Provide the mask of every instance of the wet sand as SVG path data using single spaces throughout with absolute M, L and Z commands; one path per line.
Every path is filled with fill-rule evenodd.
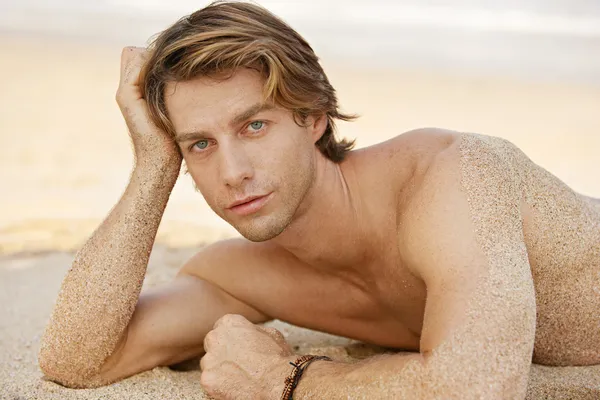
M 0 96 L 0 252 L 0 382 L 0 399 L 107 399 L 204 398 L 198 381 L 199 371 L 177 372 L 161 367 L 105 388 L 72 391 L 42 380 L 36 361 L 39 341 L 63 277 L 72 260 L 72 254 L 108 212 L 124 189 L 131 169 L 131 152 L 125 128 L 114 99 L 118 78 L 120 49 L 116 47 L 0 37 L 0 54 L 7 56 L 0 65 L 3 87 Z M 357 137 L 359 148 L 378 142 L 410 129 L 430 125 L 508 138 L 535 161 L 581 193 L 600 198 L 600 87 L 559 83 L 533 83 L 497 77 L 470 77 L 450 76 L 431 71 L 361 70 L 337 65 L 324 58 L 325 68 L 338 91 L 344 110 L 363 115 L 356 123 L 339 125 L 343 136 Z M 213 215 L 185 175 L 177 184 L 161 225 L 145 285 L 168 281 L 200 245 L 236 234 L 232 229 Z M 593 399 L 600 397 L 600 367 L 554 367 L 532 366 L 527 399 Z M 344 359 L 359 358 L 377 351 L 342 338 L 323 335 L 276 323 L 301 352 L 314 352 Z

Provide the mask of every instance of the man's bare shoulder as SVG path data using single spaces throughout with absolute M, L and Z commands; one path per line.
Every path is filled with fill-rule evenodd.
M 422 157 L 418 169 L 419 173 L 413 178 L 411 196 L 405 203 L 411 205 L 413 214 L 418 209 L 428 210 L 432 207 L 444 207 L 451 206 L 452 199 L 462 200 L 464 189 L 462 185 L 465 163 L 480 163 L 488 169 L 484 170 L 479 167 L 481 174 L 493 173 L 510 167 L 510 154 L 516 147 L 504 139 L 476 134 L 462 133 L 451 131 L 438 130 L 433 134 L 417 134 L 413 141 L 413 149 L 427 146 L 425 151 L 414 150 Z M 468 152 L 463 148 L 468 141 Z
M 504 139 L 485 135 L 462 133 L 452 143 L 432 156 L 419 178 L 415 180 L 412 189 L 399 210 L 401 223 L 399 231 L 400 239 L 406 253 L 412 252 L 415 254 L 437 245 L 434 241 L 445 235 L 452 236 L 456 226 L 461 225 L 467 226 L 473 223 L 472 201 L 477 203 L 477 212 L 494 209 L 498 219 L 521 218 L 513 213 L 503 213 L 499 211 L 507 208 L 513 210 L 515 205 L 520 205 L 519 177 L 518 164 L 513 161 L 518 157 L 524 157 L 517 147 Z
M 396 198 L 399 204 L 404 203 L 406 197 L 412 196 L 414 188 L 421 183 L 430 166 L 441 153 L 458 141 L 461 133 L 455 131 L 436 128 L 422 128 L 408 131 L 386 141 L 353 152 L 350 163 L 359 174 L 364 196 L 368 197 L 370 193 L 377 193 L 377 198 L 382 198 L 382 187 L 389 191 L 391 196 Z
M 287 251 L 270 242 L 253 242 L 241 237 L 218 241 L 204 247 L 183 266 L 180 273 L 192 275 L 212 283 L 216 285 L 235 297 L 250 304 L 254 304 L 256 294 L 261 292 L 268 293 L 268 289 L 274 285 L 283 284 L 282 271 L 293 268 L 300 262 Z
M 420 172 L 412 182 L 415 189 L 411 194 L 423 196 L 427 195 L 428 191 L 451 190 L 460 189 L 461 175 L 464 166 L 468 164 L 482 164 L 476 169 L 482 174 L 498 173 L 509 178 L 518 178 L 518 174 L 513 174 L 517 168 L 525 162 L 530 162 L 526 155 L 516 146 L 507 140 L 502 138 L 478 134 L 458 132 L 440 129 L 427 129 L 407 133 L 407 138 L 403 144 L 418 160 L 416 170 Z
M 231 273 L 257 272 L 256 269 L 269 265 L 284 262 L 293 262 L 295 259 L 286 251 L 280 247 L 268 242 L 253 242 L 241 237 L 217 241 L 207 245 L 198 251 L 182 268 L 182 272 L 194 275 L 209 280 L 220 280 L 224 277 L 229 277 Z
M 355 151 L 355 155 L 360 161 L 365 160 L 365 162 L 371 163 L 375 160 L 383 160 L 387 162 L 391 161 L 396 163 L 412 161 L 428 160 L 452 144 L 460 137 L 461 133 L 456 131 L 438 128 L 420 128 L 405 132 L 383 142 Z

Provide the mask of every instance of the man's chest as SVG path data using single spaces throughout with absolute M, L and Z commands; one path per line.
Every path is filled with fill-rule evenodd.
M 400 348 L 410 350 L 418 350 L 425 306 L 426 290 L 424 284 L 413 276 L 400 270 L 396 262 L 388 262 L 364 267 L 375 272 L 369 279 L 348 279 L 307 272 L 293 274 L 280 286 L 290 288 L 288 295 L 266 296 L 259 300 L 257 306 L 268 315 L 293 324 L 388 347 Z

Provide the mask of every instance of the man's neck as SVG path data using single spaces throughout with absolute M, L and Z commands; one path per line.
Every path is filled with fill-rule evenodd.
M 364 216 L 359 184 L 351 160 L 338 164 L 328 160 L 319 154 L 316 159 L 315 180 L 306 197 L 300 207 L 294 220 L 273 242 L 289 251 L 299 259 L 312 267 L 328 272 L 334 273 L 358 267 L 370 257 L 372 247 L 369 243 L 370 226 Z

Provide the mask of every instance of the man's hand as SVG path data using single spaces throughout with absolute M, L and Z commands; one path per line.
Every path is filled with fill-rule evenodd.
M 138 305 L 139 296 L 159 224 L 180 170 L 181 156 L 173 140 L 150 121 L 147 107 L 139 89 L 139 73 L 145 59 L 145 49 L 125 48 L 122 55 L 120 84 L 116 97 L 129 128 L 135 151 L 136 163 L 128 184 L 121 198 L 103 222 L 78 252 L 68 273 L 64 280 L 53 312 L 43 338 L 38 359 L 42 370 L 49 379 L 70 387 L 93 387 L 105 384 L 156 366 L 161 360 L 157 355 L 164 357 L 169 355 L 163 348 L 182 350 L 172 343 L 181 344 L 185 332 L 165 340 L 167 345 L 162 346 L 160 341 L 146 338 L 165 337 L 157 330 L 155 321 L 164 321 L 164 314 L 172 314 L 169 309 L 192 300 L 184 292 L 179 294 L 178 300 L 171 299 L 174 289 L 164 290 L 169 294 L 151 303 L 150 307 Z M 197 343 L 184 343 L 182 347 L 189 352 Z
M 132 140 L 135 154 L 136 162 L 142 162 L 152 164 L 168 163 L 179 169 L 181 162 L 181 157 L 177 146 L 167 133 L 158 128 L 151 120 L 146 101 L 142 96 L 139 79 L 141 70 L 149 55 L 145 48 L 127 47 L 122 51 L 120 81 L 116 96 L 117 101 L 129 129 L 130 136 Z
M 284 379 L 292 370 L 290 364 L 296 357 L 280 332 L 273 328 L 267 328 L 253 324 L 240 315 L 230 314 L 224 316 L 215 323 L 214 329 L 205 336 L 204 345 L 205 354 L 200 363 L 202 371 L 201 384 L 210 396 L 216 399 L 279 399 L 284 388 Z

